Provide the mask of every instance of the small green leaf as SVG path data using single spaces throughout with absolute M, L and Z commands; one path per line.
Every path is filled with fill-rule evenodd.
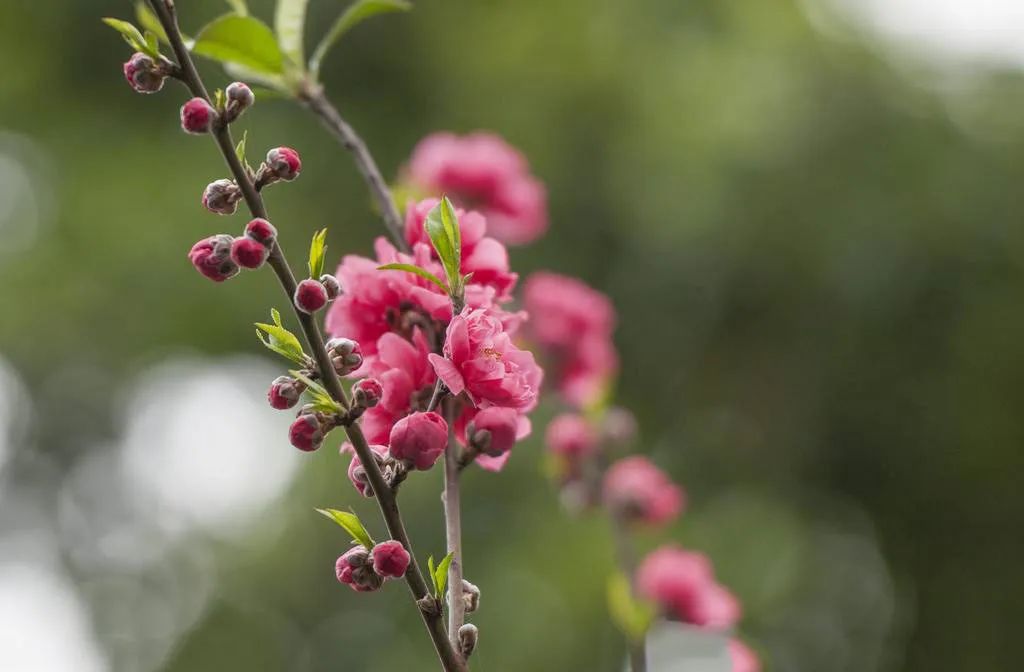
M 649 603 L 638 601 L 633 595 L 629 580 L 623 573 L 619 572 L 612 575 L 609 579 L 607 590 L 608 607 L 612 619 L 624 634 L 633 641 L 641 641 L 654 619 L 655 610 Z
M 277 0 L 274 21 L 274 27 L 278 42 L 283 53 L 290 60 L 292 65 L 302 68 L 304 64 L 303 34 L 308 0 Z
M 283 56 L 274 34 L 267 25 L 255 18 L 232 13 L 218 18 L 203 28 L 196 37 L 192 50 L 195 54 L 222 62 L 240 65 L 260 73 L 275 75 L 283 73 Z
M 214 92 L 213 97 L 213 104 L 215 108 L 220 112 L 224 111 L 225 102 L 226 102 L 224 90 L 218 87 Z
M 146 30 L 144 34 L 145 42 L 148 49 L 151 53 L 159 54 L 159 40 L 157 35 L 152 30 Z
M 292 332 L 282 326 L 279 312 L 274 308 L 271 313 L 274 324 L 256 323 L 258 337 L 266 347 L 299 365 L 304 367 L 306 360 L 306 356 L 298 339 Z
M 440 203 L 429 212 L 424 223 L 425 230 L 445 270 L 450 294 L 454 297 L 461 295 L 462 288 L 461 263 L 461 234 L 454 208 L 447 197 L 443 197 Z
M 433 283 L 447 294 L 448 290 L 442 281 L 433 274 L 422 268 L 411 264 L 397 263 L 392 263 L 377 267 L 377 270 L 393 270 L 409 272 L 425 279 Z
M 353 540 L 370 550 L 375 544 L 368 532 L 356 514 L 334 509 L 315 509 L 320 513 L 329 519 L 332 520 L 348 532 Z
M 435 587 L 436 591 L 435 595 L 439 600 L 443 599 L 448 578 L 448 570 L 453 559 L 454 552 L 447 554 L 433 571 Z
M 326 413 L 341 413 L 345 411 L 338 402 L 333 399 L 324 387 L 304 374 L 300 371 L 293 370 L 288 372 L 295 378 L 305 384 L 307 388 L 306 392 L 312 399 L 312 403 L 316 410 Z
M 324 262 L 326 250 L 326 237 L 327 229 L 324 228 L 314 234 L 312 238 L 309 255 L 308 268 L 311 278 L 318 279 L 323 274 Z
M 241 163 L 246 164 L 246 152 L 247 134 L 247 130 L 245 130 L 241 139 L 236 146 L 235 151 L 237 157 Z
M 227 4 L 233 9 L 235 13 L 241 16 L 248 16 L 248 10 L 246 0 L 226 0 Z
M 434 589 L 434 594 L 437 598 L 439 594 L 437 583 L 436 574 L 433 556 L 431 554 L 428 558 L 428 572 L 432 584 Z
M 169 43 L 166 33 L 158 18 L 144 0 L 138 0 L 135 4 L 135 11 L 136 19 L 143 29 L 152 32 L 164 43 Z M 187 42 L 188 40 L 182 36 Z
M 101 19 L 104 23 L 118 31 L 129 45 L 136 50 L 145 53 L 153 58 L 159 58 L 159 50 L 151 47 L 143 35 L 132 23 L 118 19 L 108 17 Z
M 323 60 L 330 48 L 349 30 L 361 22 L 378 14 L 402 11 L 409 11 L 413 5 L 405 0 L 357 0 L 342 13 L 319 44 L 310 60 L 309 68 L 314 75 L 318 74 Z

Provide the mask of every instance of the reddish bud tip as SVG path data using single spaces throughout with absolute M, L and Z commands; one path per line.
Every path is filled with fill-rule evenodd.
M 279 147 L 269 150 L 266 159 L 266 165 L 273 176 L 280 180 L 289 181 L 293 180 L 300 174 L 302 166 L 300 157 L 296 150 L 286 147 Z
M 376 378 L 367 378 L 359 381 L 353 385 L 352 392 L 356 405 L 366 408 L 376 407 L 383 395 L 383 389 L 381 384 Z
M 284 410 L 294 407 L 298 402 L 305 387 L 302 383 L 287 376 L 282 376 L 275 379 L 272 383 L 268 391 L 267 396 L 269 404 L 275 409 Z
M 238 202 L 242 199 L 241 189 L 230 179 L 219 179 L 206 186 L 202 198 L 202 203 L 204 207 L 215 214 L 228 215 L 232 214 L 236 211 Z
M 371 551 L 372 567 L 379 576 L 386 578 L 401 578 L 405 573 L 410 563 L 410 555 L 400 542 L 394 540 L 390 540 L 376 544 Z
M 219 234 L 199 241 L 193 245 L 188 256 L 195 269 L 208 278 L 216 282 L 221 282 L 237 274 L 239 270 L 238 266 L 231 258 L 231 250 L 233 239 L 229 234 Z
M 255 218 L 247 224 L 245 231 L 246 236 L 269 247 L 273 246 L 277 233 L 276 229 L 268 220 L 261 218 Z
M 302 311 L 309 314 L 315 313 L 324 307 L 328 300 L 326 290 L 323 285 L 316 280 L 311 279 L 307 279 L 300 282 L 297 287 L 294 297 L 294 303 L 297 308 Z
M 313 414 L 305 414 L 297 417 L 289 429 L 289 438 L 292 445 L 300 450 L 307 452 L 315 451 L 321 446 L 324 437 L 324 433 L 319 420 Z
M 438 458 L 443 453 L 448 441 L 448 427 L 446 421 L 436 412 L 417 412 L 400 419 L 392 428 L 389 439 L 389 450 L 392 457 L 406 463 L 417 470 L 425 470 L 431 468 Z
M 234 240 L 231 249 L 231 257 L 239 266 L 250 269 L 256 269 L 263 265 L 269 255 L 269 250 L 261 243 L 247 237 L 242 237 Z
M 135 92 L 148 94 L 157 92 L 162 89 L 166 76 L 162 67 L 155 62 L 152 58 L 138 51 L 123 66 L 123 71 L 126 79 Z
M 234 82 L 227 87 L 225 91 L 227 103 L 225 107 L 225 120 L 229 123 L 234 121 L 245 111 L 254 104 L 255 100 L 254 94 L 249 86 L 242 82 Z
M 187 133 L 194 134 L 203 134 L 210 131 L 216 116 L 216 111 L 204 98 L 196 97 L 186 102 L 181 108 L 180 115 L 182 129 Z

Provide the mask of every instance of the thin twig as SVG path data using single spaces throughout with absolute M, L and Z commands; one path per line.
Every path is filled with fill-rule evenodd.
M 448 586 L 449 598 L 449 615 L 448 630 L 453 646 L 458 647 L 459 630 L 463 624 L 465 616 L 462 585 L 463 577 L 461 531 L 459 448 L 454 436 L 455 404 L 453 398 L 444 403 L 449 429 L 449 438 L 445 453 L 444 492 L 444 508 L 446 529 L 447 551 L 453 555 L 449 568 Z
M 419 567 L 394 494 L 386 482 L 358 425 L 352 424 L 344 429 L 362 463 L 391 537 L 401 543 L 410 552 L 411 560 L 405 578 L 415 601 L 429 595 L 427 584 Z M 180 77 L 193 94 L 209 101 L 209 96 L 181 36 L 173 3 L 169 0 L 149 0 L 167 35 L 181 70 Z M 322 334 L 313 316 L 294 310 L 321 375 L 321 379 L 329 394 L 345 408 L 349 406 L 348 399 L 326 351 Z M 235 152 L 233 140 L 228 125 L 218 124 L 213 130 L 213 134 L 253 216 L 268 218 L 263 200 Z M 433 642 L 445 672 L 465 672 L 469 669 L 449 640 L 440 614 L 433 614 L 418 608 Z M 279 244 L 275 243 L 268 260 L 291 304 L 296 286 L 296 280 Z
M 352 127 L 344 119 L 339 112 L 326 97 L 321 86 L 317 84 L 307 84 L 298 92 L 298 100 L 317 116 L 330 133 L 336 137 L 343 146 L 352 153 L 355 163 L 375 199 L 386 228 L 399 249 L 408 251 L 409 247 L 404 235 L 404 224 L 389 188 L 365 143 Z
M 621 571 L 629 578 L 631 590 L 635 596 L 635 579 L 637 563 L 636 550 L 634 546 L 628 523 L 622 516 L 611 511 L 608 513 L 615 550 L 616 561 Z M 646 672 L 646 659 L 645 644 L 642 639 L 638 642 L 630 638 L 627 643 L 631 672 Z

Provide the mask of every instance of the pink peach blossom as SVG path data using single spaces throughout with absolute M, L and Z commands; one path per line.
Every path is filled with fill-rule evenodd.
M 500 317 L 489 310 L 466 308 L 460 315 L 453 318 L 447 329 L 443 358 L 435 353 L 428 356 L 435 371 L 452 393 L 457 395 L 465 391 L 477 407 L 504 406 L 527 412 L 536 406 L 539 388 L 543 375 L 532 354 L 515 346 L 505 331 Z
M 709 560 L 702 554 L 685 550 L 673 545 L 666 545 L 650 553 L 640 564 L 636 577 L 638 593 L 662 606 L 667 616 L 702 627 L 721 629 L 732 627 L 740 617 L 739 601 L 725 588 L 716 582 Z
M 761 666 L 759 661 L 756 655 L 748 646 L 738 639 L 734 638 L 729 640 L 728 645 L 728 650 L 732 666 L 732 672 L 760 672 Z
M 605 503 L 612 511 L 632 521 L 656 525 L 669 522 L 680 513 L 684 505 L 683 491 L 668 478 L 666 474 L 643 456 L 632 456 L 620 460 L 612 465 L 605 474 L 603 486 L 603 495 Z
M 575 413 L 564 413 L 555 417 L 549 424 L 547 428 L 545 438 L 548 449 L 553 454 L 570 459 L 575 460 L 590 454 L 597 448 L 597 436 L 584 417 Z
M 408 177 L 415 186 L 435 195 L 448 195 L 458 206 L 480 211 L 487 219 L 491 235 L 503 242 L 511 244 L 525 244 L 541 236 L 548 227 L 545 188 L 530 172 L 523 155 L 494 133 L 477 132 L 461 137 L 448 133 L 435 133 L 421 140 L 414 149 L 407 168 Z
M 446 448 L 448 440 L 448 425 L 440 415 L 434 412 L 417 412 L 400 419 L 392 428 L 389 439 L 389 452 L 394 459 L 399 460 L 418 470 L 430 469 Z
M 418 328 L 413 330 L 411 342 L 394 333 L 387 333 L 381 336 L 376 345 L 377 356 L 365 369 L 381 383 L 382 393 L 378 403 L 363 414 L 362 427 L 369 442 L 386 444 L 389 440 L 391 429 L 398 420 L 414 410 L 424 410 L 429 399 L 437 377 L 427 358 L 430 348 L 422 331 Z

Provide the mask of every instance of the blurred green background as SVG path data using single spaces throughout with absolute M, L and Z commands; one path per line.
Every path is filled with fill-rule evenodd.
M 686 485 L 691 509 L 668 534 L 644 537 L 645 548 L 671 537 L 713 555 L 720 578 L 744 599 L 743 634 L 773 671 L 1013 670 L 1018 656 L 1012 629 L 1024 619 L 1024 412 L 1024 232 L 1020 218 L 1024 162 L 1024 77 L 1010 59 L 932 61 L 875 32 L 837 1 L 649 0 L 423 0 L 412 13 L 378 18 L 351 33 L 324 66 L 328 92 L 393 177 L 418 138 L 434 130 L 495 129 L 524 151 L 550 191 L 551 231 L 538 244 L 512 252 L 520 273 L 545 268 L 580 276 L 612 296 L 620 313 L 617 341 L 624 361 L 618 397 L 641 420 L 642 449 Z M 41 0 L 0 5 L 0 420 L 0 669 L 16 671 L 433 670 L 428 642 L 400 585 L 366 597 L 336 584 L 331 566 L 346 542 L 312 507 L 354 505 L 381 534 L 371 503 L 356 500 L 333 449 L 297 456 L 284 437 L 288 419 L 265 408 L 264 387 L 280 368 L 253 339 L 252 323 L 283 302 L 270 274 L 249 274 L 216 288 L 191 270 L 184 256 L 194 239 L 243 224 L 213 217 L 198 206 L 202 187 L 226 172 L 211 143 L 181 135 L 175 115 L 186 93 L 171 84 L 155 97 L 132 94 L 120 74 L 126 46 L 99 18 L 132 14 L 129 2 Z M 542 475 L 539 431 L 498 476 L 474 471 L 465 483 L 466 572 L 484 591 L 474 670 L 617 671 L 623 650 L 604 610 L 604 582 L 613 564 L 601 519 L 570 520 Z M 263 101 L 244 119 L 253 155 L 284 143 L 302 151 L 303 179 L 267 192 L 270 209 L 296 264 L 312 230 L 330 226 L 330 255 L 366 251 L 380 228 L 351 160 L 304 111 L 285 101 Z M 428 473 L 402 488 L 409 525 L 421 555 L 442 553 L 439 473 Z M 225 10 L 215 0 L 178 0 L 187 32 Z M 312 0 L 310 31 L 316 38 L 344 3 Z M 203 64 L 210 84 L 230 81 L 215 64 Z M 270 17 L 270 2 L 250 2 L 256 15 Z

